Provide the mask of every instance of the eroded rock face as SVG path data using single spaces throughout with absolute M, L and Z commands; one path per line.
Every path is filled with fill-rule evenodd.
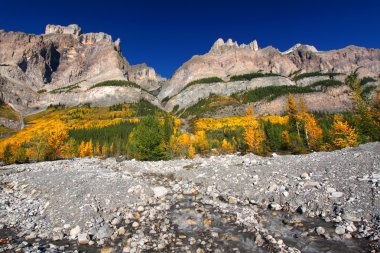
M 0 29 L 0 96 L 6 103 L 10 103 L 19 111 L 26 114 L 45 107 L 52 103 L 74 105 L 90 101 L 97 105 L 108 105 L 121 102 L 134 102 L 146 98 L 170 111 L 177 105 L 181 108 L 187 107 L 212 94 L 228 95 L 248 89 L 271 85 L 309 85 L 315 81 L 323 80 L 327 77 L 316 77 L 302 80 L 294 83 L 289 76 L 296 72 L 313 72 L 317 71 L 343 73 L 336 79 L 343 80 L 345 75 L 359 68 L 359 75 L 379 78 L 380 70 L 380 50 L 351 46 L 338 50 L 321 52 L 312 46 L 298 44 L 283 53 L 272 47 L 259 48 L 256 39 L 248 44 L 239 44 L 231 39 L 218 39 L 207 54 L 193 57 L 176 71 L 171 79 L 167 80 L 156 73 L 154 69 L 144 64 L 131 66 L 123 56 L 120 47 L 120 39 L 114 41 L 110 35 L 103 33 L 82 33 L 82 29 L 77 25 L 62 26 L 56 25 L 48 25 L 44 35 L 34 35 L 17 32 L 5 32 Z M 276 73 L 282 76 L 278 78 L 264 78 L 247 82 L 233 82 L 199 85 L 184 89 L 187 84 L 195 80 L 208 77 L 218 77 L 228 81 L 232 75 L 239 75 L 258 71 Z M 107 80 L 129 80 L 141 86 L 137 91 L 130 89 L 109 89 L 89 90 L 92 85 Z M 50 91 L 69 86 L 74 87 L 55 93 Z
M 313 46 L 298 44 L 285 52 L 281 52 L 277 49 L 270 46 L 260 49 L 259 48 L 256 40 L 248 45 L 240 45 L 230 39 L 226 42 L 219 38 L 212 47 L 209 53 L 202 55 L 193 57 L 176 71 L 171 79 L 164 85 L 158 98 L 172 97 L 182 90 L 191 81 L 214 76 L 227 80 L 231 76 L 261 71 L 268 73 L 270 72 L 279 74 L 286 77 L 297 71 L 306 72 L 332 72 L 348 74 L 360 67 L 359 72 L 360 76 L 365 76 L 378 77 L 380 73 L 380 50 L 376 49 L 369 49 L 361 47 L 351 46 L 338 50 L 326 51 L 319 51 Z
M 81 33 L 81 29 L 78 25 L 74 24 L 73 24 L 67 26 L 53 25 L 48 24 L 50 25 L 47 25 L 45 30 L 45 34 L 71 34 L 79 36 Z
M 113 41 L 110 35 L 103 33 L 81 33 L 81 28 L 76 25 L 62 26 L 48 25 L 44 35 L 32 35 L 19 32 L 0 32 L 0 88 L 1 96 L 6 103 L 10 103 L 24 113 L 28 113 L 40 107 L 45 107 L 54 102 L 52 98 L 57 96 L 48 92 L 69 85 L 77 85 L 78 88 L 60 94 L 58 101 L 63 104 L 82 103 L 92 98 L 100 98 L 101 96 L 93 96 L 91 92 L 87 92 L 89 87 L 96 83 L 108 80 L 128 80 L 128 76 L 133 76 L 135 82 L 148 86 L 154 86 L 154 90 L 158 88 L 156 84 L 159 78 L 153 69 L 145 65 L 146 71 L 135 77 L 136 69 L 142 68 L 130 66 L 120 51 L 120 39 Z M 109 104 L 116 97 L 115 101 L 132 102 L 130 94 L 115 94 L 108 92 L 106 96 L 92 102 L 99 104 Z M 138 100 L 141 96 L 135 96 L 132 101 Z
M 128 70 L 128 79 L 138 84 L 143 88 L 149 91 L 153 91 L 158 89 L 162 86 L 161 85 L 166 79 L 157 74 L 155 70 L 144 63 L 145 64 L 140 64 L 131 66 Z

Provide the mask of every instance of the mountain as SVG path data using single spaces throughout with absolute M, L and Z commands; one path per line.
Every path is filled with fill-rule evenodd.
M 214 44 L 209 52 L 203 55 L 196 55 L 182 65 L 164 85 L 158 97 L 165 102 L 165 108 L 170 111 L 174 108 L 181 109 L 191 106 L 213 94 L 216 95 L 229 96 L 236 93 L 268 86 L 307 86 L 319 81 L 332 79 L 330 73 L 338 80 L 342 82 L 347 74 L 353 73 L 357 68 L 360 76 L 378 79 L 380 72 L 380 50 L 351 46 L 339 50 L 325 51 L 319 51 L 313 46 L 298 44 L 285 52 L 281 52 L 271 46 L 260 49 L 256 40 L 248 45 L 240 45 L 230 39 L 225 42 L 219 38 Z M 340 86 L 337 90 L 328 90 L 330 94 L 325 92 L 311 95 L 307 99 L 313 110 L 319 110 L 338 111 L 350 107 L 350 95 L 348 89 Z M 267 104 L 258 108 L 260 113 L 279 113 L 279 110 L 272 110 L 263 108 L 277 107 L 273 109 L 283 108 L 283 103 Z M 221 81 L 212 83 L 206 82 L 209 77 L 218 77 Z M 237 78 L 249 74 L 256 74 L 253 78 Z M 323 101 L 328 103 L 319 103 Z
M 148 97 L 151 101 L 156 99 L 147 92 L 158 88 L 157 84 L 164 79 L 157 75 L 153 69 L 143 64 L 132 67 L 123 56 L 120 49 L 120 39 L 113 41 L 110 35 L 103 33 L 82 33 L 82 29 L 76 25 L 63 26 L 47 25 L 44 35 L 35 35 L 18 32 L 0 32 L 0 73 L 1 95 L 2 100 L 11 104 L 22 112 L 27 113 L 43 108 L 50 104 L 55 104 L 59 103 L 73 105 L 89 102 L 100 105 L 108 105 L 118 102 L 127 102 L 139 100 L 143 97 Z M 138 87 L 103 87 L 95 89 L 89 89 L 92 85 L 109 80 L 128 80 L 141 85 L 142 90 Z
M 339 50 L 325 51 L 318 51 L 314 46 L 298 44 L 283 53 L 271 46 L 260 48 L 256 39 L 247 45 L 228 40 L 218 39 L 207 54 L 194 56 L 177 70 L 169 80 L 164 79 L 146 64 L 130 65 L 121 52 L 119 38 L 115 42 L 110 35 L 103 33 L 82 33 L 82 29 L 77 25 L 61 26 L 48 24 L 43 35 L 26 34 L 21 32 L 6 32 L 0 29 L 0 92 L 2 100 L 24 115 L 30 114 L 43 109 L 52 104 L 64 104 L 70 106 L 89 103 L 95 106 L 108 106 L 119 103 L 127 103 L 145 100 L 168 111 L 191 114 L 199 104 L 215 103 L 215 99 L 224 101 L 212 110 L 215 115 L 234 115 L 243 113 L 247 103 L 254 103 L 256 112 L 261 114 L 270 113 L 282 113 L 287 92 L 295 92 L 304 98 L 311 111 L 338 111 L 349 110 L 352 106 L 352 96 L 350 88 L 343 83 L 346 76 L 355 70 L 372 85 L 377 85 L 380 73 L 380 50 L 351 46 Z M 259 89 L 268 93 L 260 99 L 241 99 L 252 96 L 250 92 Z M 111 80 L 123 80 L 118 82 L 106 82 Z M 269 89 L 277 94 L 268 94 Z

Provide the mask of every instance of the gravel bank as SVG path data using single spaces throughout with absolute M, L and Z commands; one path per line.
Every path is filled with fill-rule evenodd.
M 0 242 L 0 252 L 73 252 L 77 251 L 126 252 L 152 251 L 169 252 L 250 252 L 323 252 L 321 245 L 336 245 L 336 252 L 358 252 L 358 247 L 365 252 L 379 250 L 380 222 L 380 143 L 372 143 L 333 152 L 322 152 L 299 156 L 276 156 L 266 158 L 250 155 L 243 156 L 231 155 L 217 157 L 159 162 L 119 161 L 115 159 L 80 159 L 7 166 L 0 169 Z M 283 229 L 287 228 L 294 233 L 290 236 Z M 321 243 L 311 245 L 316 240 Z

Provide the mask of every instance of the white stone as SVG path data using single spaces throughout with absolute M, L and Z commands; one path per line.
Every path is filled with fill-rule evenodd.
M 157 198 L 161 198 L 167 195 L 168 194 L 168 190 L 164 187 L 163 186 L 160 186 L 156 187 L 152 188 L 152 189 L 154 193 L 154 197 Z
M 337 228 L 336 226 L 335 232 L 336 234 L 341 235 L 345 234 L 345 228 L 342 226 L 338 226 Z
M 73 239 L 75 239 L 77 236 L 81 231 L 81 229 L 79 225 L 77 225 L 77 226 L 70 230 L 70 237 Z
M 85 233 L 79 233 L 78 236 L 78 243 L 84 245 L 85 245 L 89 243 L 89 236 Z
M 342 192 L 332 192 L 331 195 L 332 198 L 338 198 L 343 197 L 344 193 Z

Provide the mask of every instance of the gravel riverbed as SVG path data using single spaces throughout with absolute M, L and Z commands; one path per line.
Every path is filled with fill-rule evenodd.
M 305 155 L 262 157 L 251 154 L 243 156 L 229 155 L 215 157 L 153 162 L 130 161 L 112 158 L 104 160 L 89 158 L 6 166 L 0 168 L 0 252 L 198 252 L 380 252 L 380 143 L 370 143 L 361 146 L 332 152 L 320 152 Z

